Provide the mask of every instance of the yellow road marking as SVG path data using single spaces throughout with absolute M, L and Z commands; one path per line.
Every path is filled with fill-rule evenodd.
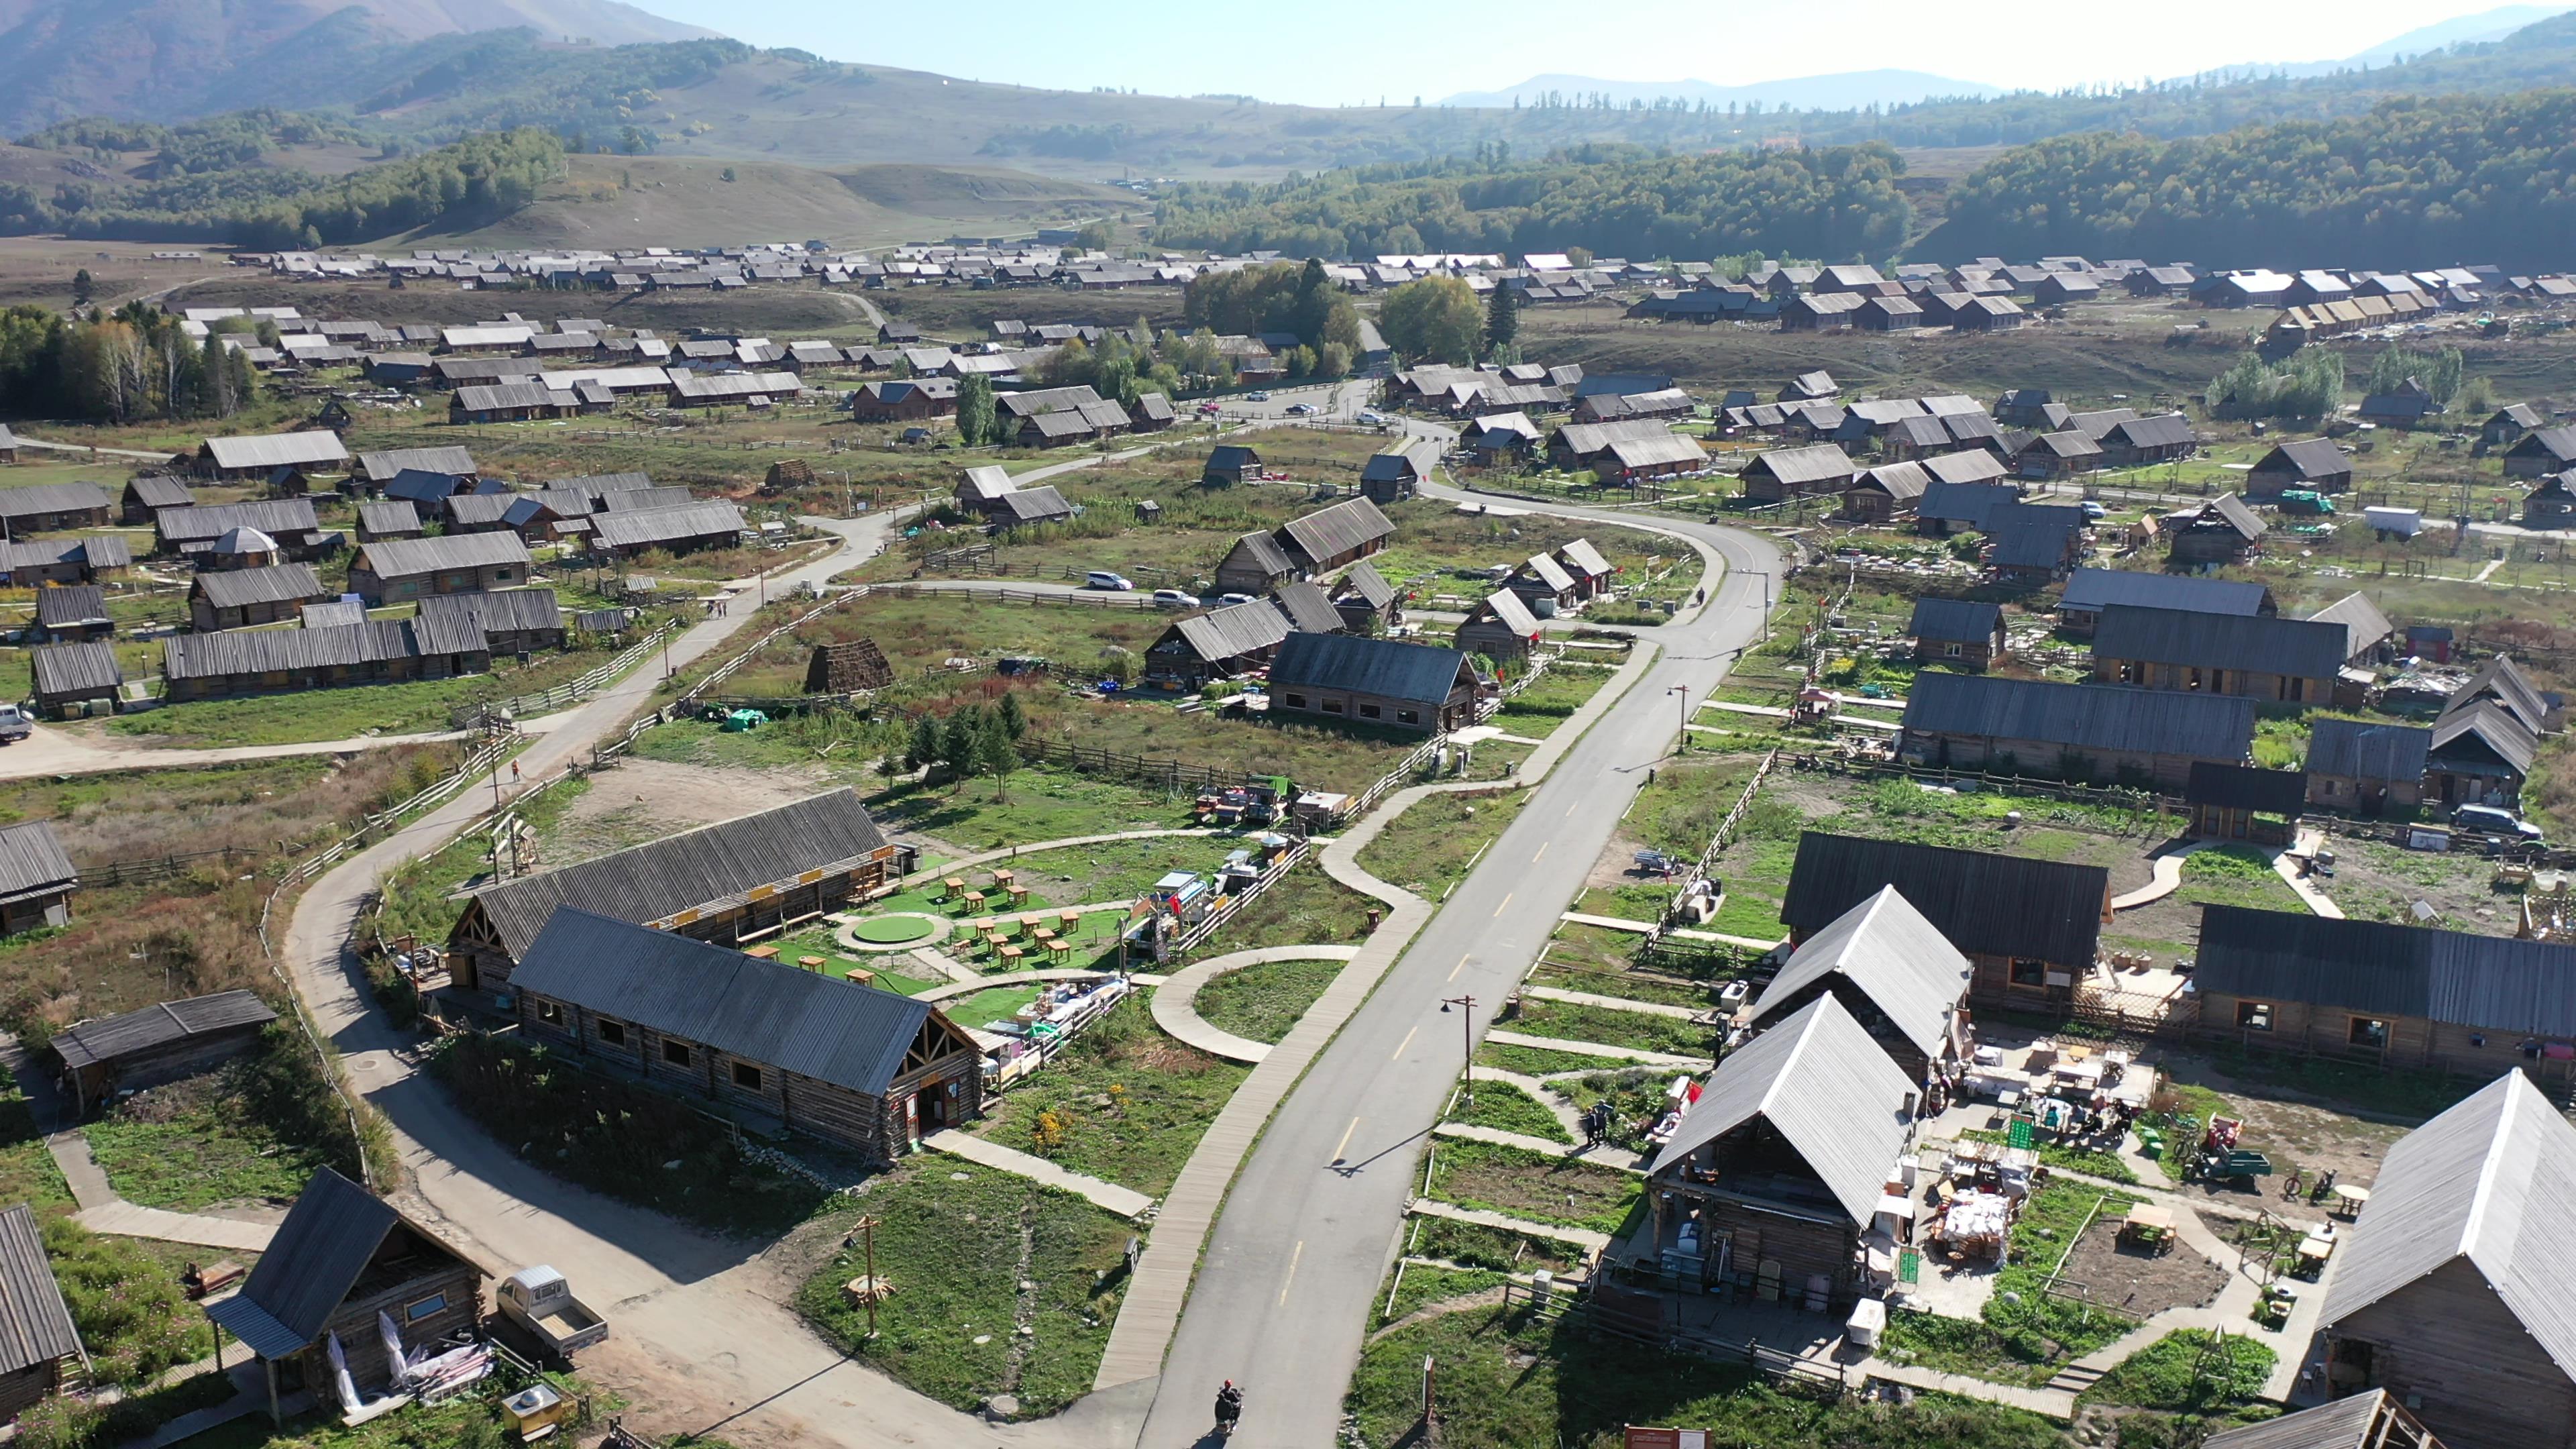
M 1513 898 L 1513 893 L 1507 893 L 1493 914 L 1497 919 Z
M 1355 1117 L 1337 1146 L 1332 1159 L 1337 1162 L 1343 1160 L 1347 1146 L 1361 1120 L 1359 1117 Z
M 1416 1026 L 1408 1030 L 1406 1037 L 1401 1041 L 1390 1060 L 1396 1060 L 1401 1058 L 1419 1028 Z
M 1292 1251 L 1292 1257 L 1277 1300 L 1278 1304 L 1283 1306 L 1293 1280 L 1303 1246 L 1301 1239 Z

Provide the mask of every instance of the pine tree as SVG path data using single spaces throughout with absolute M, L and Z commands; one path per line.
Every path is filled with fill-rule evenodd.
M 1517 340 L 1518 310 L 1514 289 L 1497 285 L 1489 297 L 1485 327 L 1488 348 L 1499 351 L 1512 345 Z
M 1010 738 L 1015 741 L 1025 736 L 1028 720 L 1016 692 L 1006 692 L 1000 698 L 995 708 L 997 717 Z

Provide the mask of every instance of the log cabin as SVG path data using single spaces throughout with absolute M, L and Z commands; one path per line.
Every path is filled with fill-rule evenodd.
M 2196 760 L 2242 763 L 2250 754 L 2255 728 L 2255 700 L 2239 696 L 1926 672 L 1910 688 L 1897 750 L 1908 762 L 1925 766 L 2140 786 L 2178 794 Z
M 1361 636 L 1289 633 L 1270 668 L 1269 693 L 1272 719 L 1294 718 L 1385 727 L 1408 732 L 1443 732 L 1473 725 L 1484 684 L 1466 655 L 1458 650 Z
M 2065 1001 L 2099 956 L 2100 933 L 2111 920 L 2109 875 L 2105 868 L 1970 850 L 1811 832 L 1803 832 L 1780 916 L 1794 942 L 1802 944 L 1884 889 L 1893 887 L 1970 962 L 1969 998 L 1985 1004 L 2036 1006 Z
M 1914 657 L 1920 663 L 1945 663 L 1964 669 L 1982 671 L 2010 657 L 2004 618 L 1997 603 L 1924 597 L 1917 600 L 1906 631 L 1916 642 Z
M 1747 1020 L 1758 1031 L 1785 1020 L 1822 996 L 1833 996 L 1911 1081 L 1924 1085 L 1946 1076 L 1971 1058 L 1973 1037 L 1964 1004 L 1973 973 L 1970 961 L 1892 885 L 1883 887 L 1801 941 L 1751 1008 Z
M 118 1094 L 147 1089 L 207 1072 L 251 1050 L 276 1015 L 253 991 L 240 989 L 160 1004 L 112 1017 L 84 1021 L 55 1034 L 46 1048 L 60 1064 L 77 1112 L 84 1117 L 107 1106 Z
M 2096 630 L 2102 610 L 2116 604 L 2244 616 L 2277 614 L 2277 607 L 2266 585 L 2256 582 L 2212 579 L 2141 571 L 2088 568 L 2077 570 L 2069 579 L 2057 607 L 2060 627 L 2070 634 L 2089 638 Z
M 68 925 L 70 918 L 69 895 L 79 887 L 78 874 L 48 822 L 40 819 L 0 828 L 0 935 L 13 935 L 38 929 Z
M 0 1422 L 8 1422 L 49 1396 L 86 1389 L 90 1362 L 52 1268 L 31 1206 L 22 1203 L 0 1212 Z
M 2093 641 L 2093 675 L 2100 683 L 2134 685 L 2150 690 L 2242 697 L 2262 702 L 2323 706 L 2333 703 L 2335 685 L 2344 664 L 2349 631 L 2340 622 L 2215 614 L 2120 604 L 2102 610 Z
M 922 1138 L 975 1119 L 982 1109 L 981 1051 L 972 1039 L 928 1002 L 564 905 L 554 911 L 514 973 L 512 993 L 523 1033 L 625 1067 L 653 1085 L 747 1110 L 845 1147 L 881 1166 L 918 1147 Z

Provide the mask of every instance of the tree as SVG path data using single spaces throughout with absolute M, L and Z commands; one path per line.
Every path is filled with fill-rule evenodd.
M 951 715 L 942 729 L 939 761 L 950 773 L 953 779 L 961 782 L 975 774 L 983 752 L 980 707 L 968 706 Z
M 978 735 L 977 773 L 994 776 L 1000 783 L 1020 764 L 1013 738 L 994 710 L 977 710 L 980 723 Z M 997 782 L 997 795 L 1001 790 Z
M 1317 377 L 1327 380 L 1337 380 L 1349 376 L 1352 366 L 1352 349 L 1341 342 L 1326 342 L 1318 352 L 1315 372 Z
M 1011 739 L 1015 741 L 1023 737 L 1027 727 L 1027 718 L 1016 691 L 1004 691 L 995 708 L 996 715 Z
M 95 284 L 91 273 L 84 267 L 77 271 L 72 284 L 73 298 L 76 304 L 86 305 L 94 299 Z
M 1475 361 L 1484 329 L 1484 313 L 1467 282 L 1456 277 L 1436 276 L 1405 283 L 1389 292 L 1380 312 L 1380 329 L 1391 347 L 1409 359 L 1463 366 Z
M 969 374 L 958 386 L 956 422 L 961 440 L 971 446 L 987 441 L 992 431 L 994 417 L 997 410 L 990 378 L 982 374 Z
M 1593 260 L 1594 255 L 1589 249 L 1579 245 L 1567 247 L 1565 254 L 1575 268 L 1588 268 Z
M 1116 240 L 1115 230 L 1111 222 L 1104 218 L 1084 224 L 1077 232 L 1077 246 L 1086 251 L 1108 251 Z
M 1497 285 L 1489 296 L 1485 322 L 1485 342 L 1490 349 L 1499 350 L 1512 346 L 1516 342 L 1518 323 L 1518 297 L 1513 288 Z

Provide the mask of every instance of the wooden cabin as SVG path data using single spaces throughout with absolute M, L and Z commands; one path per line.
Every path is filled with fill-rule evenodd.
M 65 853 L 49 822 L 41 819 L 0 828 L 0 936 L 69 924 L 71 894 L 79 887 L 78 871 Z
M 205 1073 L 251 1050 L 276 1014 L 250 990 L 236 990 L 164 1003 L 112 1017 L 84 1021 L 56 1033 L 46 1048 L 60 1064 L 77 1112 L 84 1117 L 105 1108 L 118 1096 Z
M 1882 888 L 1803 939 L 1750 1009 L 1748 1020 L 1757 1031 L 1779 1023 L 1822 996 L 1834 997 L 1912 1083 L 1925 1083 L 1951 1075 L 1971 1059 L 1973 1039 L 1965 1004 L 1973 973 L 1970 961 L 1893 884 Z
M 2262 702 L 2322 706 L 2332 703 L 2349 635 L 2339 622 L 2231 615 L 2118 604 L 2101 611 L 2093 643 L 2093 674 L 2097 681 L 2214 696 L 2238 696 Z
M 2005 623 L 2000 604 L 1925 597 L 1918 599 L 1906 631 L 1916 642 L 1914 656 L 1919 663 L 1943 663 L 1980 672 L 2010 657 Z
M 1296 718 L 1385 727 L 1410 732 L 1444 732 L 1474 723 L 1482 683 L 1466 655 L 1457 650 L 1369 637 L 1291 633 L 1282 644 L 1270 670 L 1269 691 L 1273 719 Z
M 46 1252 L 32 1207 L 22 1203 L 0 1212 L 0 1422 L 10 1421 L 47 1397 L 87 1389 L 90 1363 Z
M 2252 698 L 2179 691 L 2154 691 L 1942 672 L 1924 672 L 1910 686 L 1897 750 L 1915 765 L 2156 788 L 2177 794 L 2196 760 L 2242 763 L 2250 754 L 2257 708 Z
M 2203 761 L 2192 764 L 2183 794 L 2189 817 L 2188 834 L 2199 840 L 2249 842 L 2258 846 L 2287 847 L 2294 843 L 2297 821 L 2304 813 L 2309 787 L 2305 772 Z
M 2100 932 L 2112 919 L 2107 869 L 2003 854 L 1811 832 L 1802 833 L 1781 915 L 1793 942 L 1804 943 L 1880 892 L 1892 887 L 1969 961 L 1973 972 L 1969 998 L 1982 1004 L 2036 1007 L 2065 1000 L 2098 959 Z

